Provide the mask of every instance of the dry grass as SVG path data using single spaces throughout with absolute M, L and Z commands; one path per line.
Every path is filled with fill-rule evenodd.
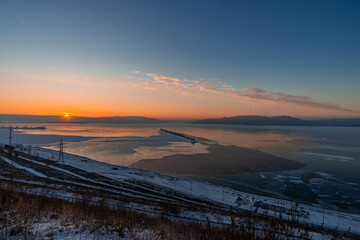
M 67 183 L 51 179 L 44 180 L 34 176 L 26 175 L 21 171 L 0 160 L 0 167 L 1 175 L 7 177 L 18 177 L 22 179 L 33 180 L 46 182 L 45 186 L 28 183 L 21 183 L 10 180 L 0 180 L 0 239 L 44 239 L 44 236 L 37 232 L 38 222 L 59 222 L 63 226 L 73 226 L 81 232 L 86 231 L 93 233 L 96 239 L 97 232 L 110 232 L 115 234 L 110 239 L 118 239 L 114 236 L 136 239 L 310 239 L 312 232 L 325 235 L 333 239 L 357 239 L 357 236 L 307 225 L 300 223 L 296 214 L 297 210 L 296 203 L 293 210 L 294 214 L 291 219 L 281 219 L 277 216 L 262 216 L 255 213 L 245 212 L 234 212 L 223 209 L 214 209 L 201 207 L 193 204 L 176 203 L 175 199 L 155 204 L 156 208 L 161 208 L 162 216 L 151 216 L 119 207 L 110 207 L 106 204 L 106 200 L 115 199 L 123 203 L 128 202 L 137 202 L 147 205 L 152 201 L 136 199 L 132 197 L 126 197 L 120 193 L 115 195 L 104 188 L 96 190 L 85 187 L 80 188 L 77 184 Z M 209 221 L 201 223 L 188 220 L 175 221 L 173 216 L 169 221 L 169 215 L 177 215 L 186 210 L 191 210 L 201 213 L 216 214 L 224 216 L 231 216 L 231 225 L 214 224 Z M 72 201 L 21 192 L 22 187 L 33 189 L 43 188 L 49 191 L 63 190 L 74 195 L 81 195 L 82 197 Z M 0 150 L 0 155 L 4 155 L 14 161 L 24 165 L 30 163 L 17 158 L 16 152 L 9 154 Z M 50 170 L 33 164 L 28 166 L 40 171 Z M 94 204 L 90 199 L 95 196 L 103 198 Z M 51 187 L 49 183 L 58 184 L 64 187 L 59 188 Z M 47 160 L 36 157 L 37 161 L 49 162 Z M 135 185 L 143 186 L 145 183 L 134 182 Z M 150 190 L 155 186 L 144 185 Z M 35 158 L 31 155 L 27 155 L 28 158 Z M 62 188 L 66 187 L 72 187 L 67 190 Z M 78 172 L 73 167 L 71 171 Z M 171 196 L 170 192 L 164 196 Z M 163 189 L 157 189 L 160 193 Z
M 235 214 L 232 218 L 232 224 L 228 226 L 215 226 L 209 223 L 205 224 L 190 222 L 178 222 L 162 217 L 154 217 L 136 212 L 127 210 L 121 208 L 112 209 L 105 204 L 105 199 L 101 199 L 95 204 L 89 204 L 90 195 L 74 201 L 69 201 L 48 197 L 28 194 L 9 189 L 0 189 L 0 208 L 1 212 L 0 239 L 6 239 L 10 236 L 14 236 L 21 239 L 36 239 L 36 223 L 44 219 L 57 219 L 64 225 L 72 224 L 78 227 L 81 226 L 82 231 L 89 231 L 94 233 L 100 229 L 107 228 L 107 231 L 115 232 L 120 238 L 125 236 L 137 239 L 253 239 L 290 239 L 295 233 L 301 239 L 310 239 L 309 231 L 324 231 L 320 229 L 306 229 L 296 233 L 299 223 L 295 221 L 287 222 L 274 218 L 259 217 L 249 213 L 242 215 L 241 221 L 236 221 Z M 334 232 L 323 232 L 331 235 L 333 239 L 352 238 L 356 237 Z M 147 232 L 149 234 L 142 235 L 138 233 Z M 255 230 L 254 226 L 264 230 Z M 174 209 L 164 209 L 165 212 L 170 210 Z

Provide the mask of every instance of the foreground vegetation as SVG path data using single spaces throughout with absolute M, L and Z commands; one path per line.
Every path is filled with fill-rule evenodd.
M 325 236 L 329 239 L 355 239 L 357 237 L 317 228 L 305 227 L 300 228 L 299 223 L 282 221 L 276 218 L 257 217 L 247 213 L 243 213 L 243 221 L 236 221 L 234 216 L 232 223 L 226 226 L 215 225 L 210 223 L 199 223 L 188 221 L 177 221 L 166 216 L 152 216 L 120 208 L 112 208 L 105 204 L 105 199 L 101 199 L 94 204 L 89 202 L 86 197 L 71 201 L 40 195 L 34 195 L 16 191 L 13 187 L 0 189 L 0 235 L 0 239 L 124 239 L 242 239 L 311 239 L 315 231 L 318 236 Z
M 305 224 L 300 218 L 298 204 L 295 203 L 288 218 L 284 219 L 276 207 L 274 217 L 267 214 L 257 214 L 256 208 L 252 212 L 234 209 L 204 200 L 194 198 L 178 192 L 141 181 L 118 181 L 68 165 L 62 165 L 38 156 L 12 149 L 0 149 L 0 239 L 315 239 L 357 239 L 357 236 L 335 230 L 330 230 Z

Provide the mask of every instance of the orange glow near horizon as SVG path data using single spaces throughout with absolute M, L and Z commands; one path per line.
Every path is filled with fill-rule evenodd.
M 102 78 L 67 74 L 45 74 L 19 73 L 0 70 L 0 90 L 6 89 L 0 96 L 0 114 L 54 115 L 58 115 L 68 119 L 74 116 L 94 117 L 127 116 L 142 116 L 161 119 L 191 119 L 227 117 L 241 115 L 262 115 L 266 116 L 287 115 L 298 117 L 359 117 L 359 111 L 350 112 L 338 111 L 330 109 L 318 109 L 311 107 L 259 99 L 253 97 L 239 96 L 230 91 L 234 88 L 222 89 L 215 89 L 217 86 L 206 83 L 170 77 L 151 75 L 147 81 L 132 80 L 117 78 Z M 158 78 L 169 81 L 165 84 L 158 82 Z M 349 108 L 359 108 L 354 104 L 348 104 Z M 273 93 L 267 91 L 265 97 Z M 250 90 L 246 94 L 253 94 Z

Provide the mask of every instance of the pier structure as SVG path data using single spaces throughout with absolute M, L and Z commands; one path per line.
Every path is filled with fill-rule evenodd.
M 159 131 L 161 134 L 165 134 L 166 135 L 175 137 L 185 141 L 189 142 L 193 144 L 197 143 L 200 142 L 192 137 L 188 136 L 185 134 L 181 133 L 168 130 L 164 129 L 160 129 Z
M 29 126 L 6 126 L 2 125 L 1 127 L 0 125 L 0 128 L 5 128 L 20 129 L 35 129 L 40 130 L 44 130 L 47 128 L 44 126 L 35 127 Z

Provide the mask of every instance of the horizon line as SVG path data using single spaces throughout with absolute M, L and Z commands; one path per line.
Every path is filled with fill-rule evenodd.
M 155 117 L 139 115 L 126 115 L 120 116 L 122 115 L 100 116 L 93 116 L 77 115 L 73 115 L 69 114 L 70 116 L 65 118 L 65 114 L 61 115 L 41 114 L 16 114 L 0 113 L 0 116 L 4 115 L 25 116 L 49 117 L 58 117 L 68 121 L 72 118 L 89 118 L 93 119 L 100 118 L 131 118 L 131 117 L 135 118 L 137 117 L 142 118 L 146 118 L 158 120 L 169 121 L 188 121 L 206 119 L 216 119 L 236 117 L 243 116 L 249 116 L 272 117 L 279 117 L 283 116 L 297 118 L 306 120 L 325 119 L 353 119 L 360 118 L 360 116 L 356 117 L 345 117 L 333 116 L 323 117 L 325 116 L 319 117 L 314 116 L 310 117 L 303 117 L 288 115 L 263 115 L 249 114 L 237 115 L 217 117 L 212 117 L 212 116 L 195 118 L 179 117 Z

